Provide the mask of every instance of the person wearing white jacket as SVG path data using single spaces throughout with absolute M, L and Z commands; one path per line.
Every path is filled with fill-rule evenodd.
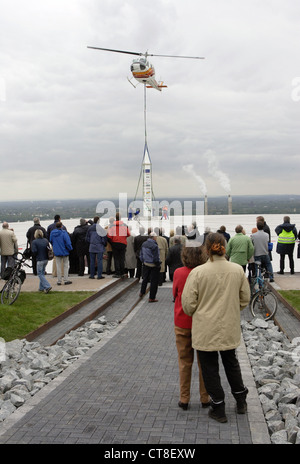
M 182 306 L 185 313 L 192 317 L 192 347 L 197 350 L 202 368 L 203 377 L 207 391 L 211 398 L 211 409 L 209 413 L 210 417 L 220 422 L 227 422 L 225 411 L 225 394 L 221 384 L 219 375 L 218 354 L 220 354 L 231 389 L 232 393 L 236 400 L 238 413 L 245 413 L 247 409 L 246 398 L 248 391 L 243 382 L 239 363 L 236 357 L 235 350 L 240 343 L 241 336 L 240 319 L 240 311 L 246 307 L 250 300 L 250 290 L 248 282 L 242 267 L 238 264 L 230 262 L 226 259 L 225 239 L 220 233 L 212 233 L 207 236 L 205 244 L 208 253 L 209 259 L 206 263 L 193 269 L 187 279 L 182 295 Z

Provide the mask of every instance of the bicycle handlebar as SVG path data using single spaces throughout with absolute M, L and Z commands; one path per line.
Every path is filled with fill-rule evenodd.
M 27 267 L 31 268 L 33 267 L 25 262 L 28 258 L 25 258 L 21 252 L 18 252 L 17 255 L 21 254 L 21 259 L 20 259 L 17 257 L 15 257 L 15 261 L 20 264 L 25 265 Z

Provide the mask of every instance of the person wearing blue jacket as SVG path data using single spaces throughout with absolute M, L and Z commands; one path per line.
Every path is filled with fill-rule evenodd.
M 63 263 L 64 284 L 67 285 L 73 283 L 68 279 L 69 267 L 69 254 L 72 249 L 71 240 L 67 231 L 63 227 L 63 225 L 59 220 L 56 224 L 56 228 L 51 231 L 50 236 L 50 242 L 53 246 L 53 250 L 56 261 L 57 271 L 57 284 L 61 286 L 62 280 L 62 265 Z
M 143 269 L 142 274 L 143 278 L 141 286 L 140 297 L 142 297 L 146 292 L 147 283 L 150 281 L 150 288 L 149 303 L 157 302 L 156 295 L 158 287 L 160 270 L 160 257 L 158 245 L 156 241 L 156 235 L 153 231 L 147 240 L 143 244 L 141 248 L 140 255 L 140 259 L 143 265 Z
M 97 261 L 97 279 L 104 279 L 104 276 L 102 276 L 103 266 L 103 255 L 107 242 L 107 234 L 106 230 L 101 227 L 99 223 L 99 218 L 97 215 L 94 219 L 94 224 L 88 228 L 86 236 L 86 240 L 89 244 L 90 268 L 90 279 L 95 279 L 96 259 Z

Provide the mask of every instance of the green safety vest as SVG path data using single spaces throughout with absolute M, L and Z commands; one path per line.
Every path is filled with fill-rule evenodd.
M 293 232 L 292 231 L 288 232 L 287 231 L 283 229 L 281 233 L 279 234 L 278 239 L 278 243 L 287 244 L 291 244 L 295 243 L 295 236 Z

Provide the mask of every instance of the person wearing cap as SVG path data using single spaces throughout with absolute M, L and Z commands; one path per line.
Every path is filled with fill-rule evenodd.
M 149 237 L 142 245 L 140 253 L 140 259 L 143 265 L 141 290 L 140 293 L 140 297 L 143 297 L 146 292 L 147 284 L 150 280 L 150 288 L 149 301 L 150 303 L 157 302 L 156 296 L 158 287 L 160 270 L 160 257 L 158 245 L 156 241 L 157 236 L 155 232 L 151 232 Z

